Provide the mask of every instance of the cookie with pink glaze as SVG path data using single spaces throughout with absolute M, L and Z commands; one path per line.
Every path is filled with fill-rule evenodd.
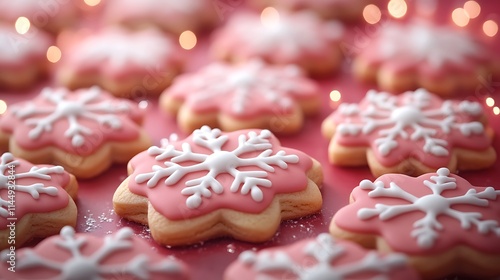
M 27 33 L 23 34 L 19 34 L 14 27 L 14 24 L 0 23 L 0 88 L 23 89 L 30 87 L 47 73 L 49 65 L 46 55 L 48 49 L 54 41 L 49 35 L 35 27 L 31 27 Z
M 42 165 L 35 165 L 20 158 L 15 157 L 9 153 L 5 153 L 0 156 L 0 249 L 10 248 L 19 248 L 25 243 L 33 238 L 43 238 L 58 233 L 61 228 L 67 225 L 76 226 L 77 210 L 74 200 L 77 195 L 78 185 L 74 176 L 66 172 L 62 166 Z
M 176 40 L 156 29 L 148 29 L 136 31 L 132 31 L 117 27 L 109 27 L 96 31 L 83 30 L 71 35 L 61 36 L 61 49 L 64 56 L 58 65 L 57 74 L 57 82 L 72 89 L 98 85 L 116 96 L 138 99 L 151 95 L 157 96 L 170 84 L 172 80 L 182 69 L 184 62 L 184 54 Z
M 2 0 L 0 3 L 0 20 L 6 21 L 14 24 L 19 17 L 24 17 L 28 19 L 31 25 L 49 32 L 54 33 L 60 32 L 63 29 L 74 25 L 80 17 L 81 12 L 78 5 L 82 5 L 81 1 L 75 0 L 56 1 L 46 0 L 22 0 L 14 1 Z
M 134 29 L 145 28 L 154 26 L 160 28 L 165 31 L 178 35 L 187 30 L 196 31 L 207 29 L 216 24 L 219 20 L 218 13 L 223 12 L 216 9 L 219 7 L 210 1 L 202 0 L 185 0 L 181 1 L 175 0 L 111 0 L 105 3 L 105 9 L 103 17 L 105 22 L 119 24 Z
M 309 12 L 301 12 L 295 13 L 281 12 L 273 17 L 261 18 L 260 14 L 250 13 L 244 13 L 233 15 L 226 24 L 214 33 L 211 48 L 216 57 L 230 61 L 237 62 L 246 61 L 257 58 L 261 59 L 269 63 L 281 65 L 296 64 L 310 74 L 317 76 L 331 75 L 340 67 L 342 60 L 342 53 L 339 47 L 339 43 L 343 36 L 344 28 L 340 22 L 324 22 L 314 14 Z
M 17 250 L 13 267 L 10 263 L 9 249 L 0 252 L 1 263 L 0 268 L 2 275 L 6 276 L 10 275 L 10 279 L 59 279 L 63 280 L 76 279 L 130 279 L 157 280 L 161 279 L 170 280 L 185 280 L 190 278 L 186 265 L 173 257 L 166 257 L 154 251 L 148 243 L 135 235 L 131 228 L 125 227 L 112 234 L 102 238 L 86 233 L 76 233 L 72 227 L 66 226 L 60 230 L 60 234 L 43 240 L 33 248 L 24 248 Z
M 302 127 L 304 122 L 304 117 L 317 113 L 320 107 L 319 88 L 314 81 L 304 76 L 301 70 L 294 65 L 278 66 L 267 65 L 259 60 L 252 60 L 241 64 L 235 65 L 219 62 L 208 65 L 194 73 L 188 73 L 181 75 L 175 79 L 171 87 L 167 88 L 160 97 L 160 108 L 177 116 L 177 123 L 183 131 L 190 132 L 204 125 L 221 128 L 226 131 L 254 128 L 268 129 L 276 133 L 285 134 L 297 133 Z
M 353 64 L 354 73 L 360 80 L 375 84 L 382 90 L 398 93 L 419 88 L 424 88 L 430 91 L 443 96 L 449 96 L 459 92 L 473 92 L 479 87 L 483 86 L 484 80 L 480 78 L 499 74 L 499 59 L 483 43 L 464 31 L 455 29 L 449 26 L 439 26 L 431 23 L 420 21 L 410 21 L 405 23 L 397 22 L 388 22 L 381 29 L 378 34 L 356 57 Z
M 420 279 L 414 269 L 409 266 L 407 258 L 402 253 L 382 254 L 372 250 L 368 250 L 352 242 L 336 239 L 327 233 L 323 233 L 314 238 L 308 238 L 289 245 L 264 249 L 258 252 L 249 250 L 240 254 L 237 260 L 232 263 L 226 270 L 224 276 L 224 280 L 281 279 L 360 279 L 380 279 L 395 280 L 404 279 L 413 280 Z
M 129 177 L 125 179 L 117 189 L 113 198 L 114 209 L 117 214 L 129 220 L 148 225 L 154 240 L 160 244 L 173 246 L 191 244 L 223 236 L 227 236 L 249 242 L 263 242 L 272 238 L 278 229 L 282 220 L 296 218 L 312 214 L 320 210 L 322 205 L 322 198 L 319 188 L 323 178 L 320 164 L 301 151 L 282 147 L 276 137 L 269 130 L 243 130 L 226 133 L 204 126 L 184 140 L 163 140 L 161 147 L 154 146 L 134 157 L 129 163 Z
M 251 0 L 247 2 L 250 6 L 261 9 L 271 6 L 284 10 L 295 11 L 310 11 L 315 13 L 325 19 L 337 19 L 350 22 L 362 19 L 363 10 L 365 6 L 376 1 L 372 0 L 289 0 L 285 1 L 275 0 Z
M 103 172 L 113 163 L 126 163 L 136 154 L 148 148 L 152 144 L 141 125 L 144 115 L 144 110 L 140 109 L 137 103 L 124 99 L 117 98 L 97 87 L 81 89 L 72 92 L 64 88 L 45 88 L 32 100 L 10 105 L 7 111 L 0 120 L 0 140 L 4 143 L 8 142 L 9 149 L 12 154 L 35 163 L 49 163 L 61 165 L 67 170 L 79 178 L 88 178 L 96 176 Z
M 444 100 L 423 89 L 418 89 L 397 96 L 372 90 L 357 104 L 341 104 L 338 109 L 324 120 L 322 126 L 322 134 L 330 140 L 328 149 L 329 161 L 333 164 L 341 166 L 369 166 L 375 177 L 387 173 L 404 173 L 408 175 L 419 175 L 431 172 L 440 167 L 448 167 L 453 173 L 457 170 L 474 170 L 487 168 L 493 165 L 496 159 L 496 154 L 491 144 L 493 130 L 486 124 L 487 120 L 481 105 L 477 102 Z
M 407 254 L 411 263 L 425 279 L 436 279 L 452 274 L 482 279 L 500 277 L 500 215 L 500 191 L 492 187 L 478 187 L 472 185 L 464 179 L 450 172 L 447 168 L 439 168 L 437 172 L 425 174 L 416 178 L 398 174 L 386 174 L 374 181 L 364 180 L 352 191 L 349 205 L 342 208 L 335 214 L 331 222 L 330 231 L 336 237 L 355 241 L 367 247 L 375 248 L 383 252 L 397 252 Z

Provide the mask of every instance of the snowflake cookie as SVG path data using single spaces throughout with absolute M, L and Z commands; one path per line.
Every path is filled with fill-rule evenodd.
M 290 245 L 265 249 L 258 252 L 249 250 L 244 252 L 225 270 L 224 280 L 283 279 L 309 280 L 326 279 L 342 280 L 347 279 L 383 279 L 387 280 L 412 279 L 420 279 L 417 274 L 409 265 L 407 259 L 404 255 L 395 253 L 384 255 L 372 250 L 365 249 L 354 243 L 334 238 L 325 232 L 314 238 L 304 239 Z
M 265 65 L 261 60 L 253 60 L 237 65 L 232 65 L 224 63 L 213 63 L 195 73 L 187 73 L 177 77 L 174 81 L 172 86 L 166 89 L 160 97 L 160 108 L 173 114 L 177 114 L 177 122 L 182 130 L 190 132 L 204 125 L 221 128 L 226 131 L 253 128 L 269 129 L 276 133 L 284 134 L 296 133 L 302 128 L 305 116 L 317 113 L 320 107 L 319 89 L 315 82 L 305 77 L 298 67 L 290 65 L 284 66 L 277 66 Z
M 0 251 L 0 258 L 2 262 L 0 266 L 1 275 L 10 275 L 9 279 L 57 279 L 61 280 L 82 279 L 124 279 L 157 280 L 161 279 L 170 280 L 184 280 L 189 279 L 187 268 L 183 263 L 172 257 L 165 257 L 152 250 L 150 245 L 139 237 L 135 236 L 131 228 L 122 228 L 112 235 L 108 235 L 103 238 L 83 233 L 76 233 L 72 227 L 66 226 L 60 230 L 60 235 L 47 238 L 33 248 L 24 248 L 17 251 L 14 261 L 10 262 L 9 250 Z
M 343 166 L 360 166 L 368 164 L 373 174 L 377 176 L 387 173 L 405 173 L 409 175 L 421 175 L 445 166 L 452 171 L 482 169 L 493 165 L 497 156 L 491 145 L 492 129 L 485 126 L 486 118 L 480 104 L 476 102 L 443 100 L 423 89 L 414 91 L 410 91 L 398 96 L 394 96 L 384 92 L 369 91 L 364 99 L 358 104 L 341 104 L 337 110 L 324 120 L 322 127 L 323 136 L 331 138 L 328 152 L 330 163 Z
M 399 174 L 387 174 L 380 177 L 375 181 L 364 180 L 351 192 L 351 204 L 341 209 L 333 216 L 329 231 L 335 236 L 356 241 L 368 247 L 376 247 L 382 251 L 392 251 L 408 254 L 411 262 L 425 278 L 436 279 L 451 274 L 465 275 L 482 278 L 500 276 L 500 202 L 500 191 L 492 187 L 476 187 L 457 175 L 451 174 L 447 168 L 439 168 L 436 173 L 431 173 L 415 178 Z
M 129 176 L 118 188 L 113 196 L 114 209 L 117 214 L 130 220 L 149 225 L 154 240 L 163 245 L 178 245 L 189 244 L 222 236 L 230 236 L 240 240 L 252 242 L 261 242 L 272 238 L 279 226 L 281 220 L 296 218 L 317 212 L 321 209 L 322 199 L 319 186 L 322 182 L 322 170 L 318 162 L 307 155 L 297 150 L 281 147 L 277 138 L 269 130 L 244 130 L 227 133 L 204 126 L 182 141 L 172 139 L 163 141 L 160 147 L 154 146 L 134 157 L 129 163 Z
M 117 23 L 135 29 L 154 26 L 160 28 L 165 31 L 178 35 L 187 30 L 198 31 L 215 25 L 219 20 L 218 13 L 220 13 L 221 18 L 225 12 L 218 9 L 218 3 L 204 0 L 111 0 L 107 1 L 103 17 L 106 22 L 111 23 Z
M 75 177 L 64 170 L 62 166 L 42 165 L 34 165 L 9 153 L 5 153 L 0 156 L 0 249 L 9 248 L 18 248 L 28 241 L 33 238 L 40 238 L 56 234 L 64 225 L 76 225 L 77 209 L 73 199 L 76 199 L 78 186 Z
M 0 144 L 8 144 L 10 151 L 15 155 L 35 163 L 48 163 L 59 164 L 79 178 L 87 178 L 96 176 L 104 171 L 114 162 L 125 163 L 136 154 L 148 148 L 151 143 L 144 130 L 140 126 L 144 113 L 137 104 L 125 99 L 116 98 L 97 87 L 81 89 L 72 92 L 64 88 L 45 88 L 35 99 L 9 106 L 7 111 L 0 119 Z
M 375 38 L 359 54 L 355 59 L 353 66 L 355 76 L 364 81 L 377 84 L 380 89 L 395 92 L 403 92 L 407 90 L 413 90 L 421 87 L 440 95 L 451 95 L 459 91 L 466 92 L 474 92 L 478 86 L 483 86 L 484 79 L 494 74 L 499 75 L 498 58 L 479 41 L 460 30 L 445 26 L 437 26 L 427 22 L 411 21 L 406 23 L 396 22 L 386 23 Z
M 98 85 L 107 90 L 116 96 L 140 99 L 150 95 L 158 95 L 170 84 L 172 80 L 182 69 L 184 62 L 184 54 L 176 40 L 156 29 L 151 29 L 132 31 L 117 27 L 108 27 L 97 31 L 83 30 L 79 33 L 62 37 L 61 49 L 64 56 L 58 65 L 57 74 L 57 79 L 59 83 L 73 89 Z
M 21 89 L 26 88 L 32 85 L 46 74 L 49 62 L 46 57 L 47 51 L 53 41 L 50 36 L 37 28 L 33 27 L 25 34 L 19 34 L 15 29 L 13 24 L 0 23 L 0 88 Z M 1 1 L 10 3 L 12 1 Z
M 342 55 L 339 44 L 344 32 L 343 24 L 336 22 L 324 22 L 314 14 L 309 12 L 290 13 L 282 11 L 277 18 L 262 19 L 257 13 L 244 13 L 233 15 L 225 25 L 214 33 L 211 48 L 216 57 L 237 62 L 245 61 L 256 58 L 262 59 L 272 64 L 284 65 L 291 64 L 296 64 L 310 74 L 315 75 L 330 75 L 338 69 L 342 61 Z

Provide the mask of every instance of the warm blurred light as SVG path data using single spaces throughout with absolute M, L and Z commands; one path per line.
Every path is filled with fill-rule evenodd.
M 334 90 L 330 92 L 330 100 L 334 102 L 336 102 L 340 101 L 341 97 L 341 93 L 337 90 Z
M 467 25 L 468 24 L 470 19 L 469 18 L 467 14 L 463 8 L 456 8 L 452 13 L 452 19 L 455 24 L 460 27 L 463 27 Z
M 488 20 L 483 23 L 483 31 L 487 36 L 491 37 L 495 36 L 498 32 L 498 25 L 495 21 L 491 20 Z
M 0 115 L 5 113 L 7 109 L 7 103 L 3 100 L 0 99 Z
M 480 5 L 475 1 L 467 1 L 464 5 L 464 9 L 467 16 L 471 19 L 473 19 L 480 15 L 481 9 Z
M 379 8 L 375 5 L 374 4 L 370 4 L 366 6 L 363 11 L 363 17 L 367 23 L 371 24 L 375 24 L 379 22 L 381 18 L 381 12 Z
M 197 38 L 195 34 L 191 31 L 189 30 L 185 30 L 187 31 L 182 32 L 179 37 L 179 42 L 182 48 L 188 50 L 189 50 L 195 47 L 197 43 Z
M 396 18 L 400 18 L 404 16 L 406 14 L 407 10 L 407 3 L 403 0 L 390 0 L 388 4 L 388 10 L 391 16 L 395 17 Z
M 84 0 L 85 4 L 92 7 L 94 6 L 98 6 L 96 5 L 100 4 L 101 0 Z
M 149 105 L 148 101 L 146 100 L 142 100 L 138 103 L 138 107 L 141 109 L 146 109 Z
M 16 31 L 20 34 L 25 34 L 29 31 L 30 27 L 30 21 L 25 17 L 20 17 L 16 20 L 15 25 L 15 27 Z
M 485 102 L 488 107 L 493 107 L 495 103 L 495 100 L 493 98 L 489 97 L 487 98 L 486 98 Z
M 500 113 L 500 108 L 496 106 L 493 108 L 493 112 L 495 115 L 499 115 Z
M 62 54 L 60 49 L 58 47 L 54 46 L 50 46 L 47 51 L 47 58 L 49 62 L 54 63 L 58 62 L 61 58 Z
M 275 8 L 271 7 L 266 7 L 261 13 L 261 22 L 263 26 L 270 27 L 274 26 L 279 23 L 280 19 L 279 13 Z

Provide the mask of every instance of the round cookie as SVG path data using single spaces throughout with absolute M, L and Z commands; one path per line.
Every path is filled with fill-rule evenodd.
M 77 215 L 77 210 L 74 200 L 77 196 L 78 185 L 74 176 L 66 172 L 62 166 L 42 165 L 34 165 L 9 153 L 5 153 L 0 156 L 0 249 L 5 249 L 11 254 L 28 241 L 34 238 L 41 238 L 57 234 L 61 228 L 67 225 L 76 225 Z
M 18 33 L 13 25 L 0 22 L 0 88 L 15 89 L 24 89 L 29 87 L 45 75 L 48 69 L 49 65 L 46 55 L 48 49 L 54 41 L 49 35 L 35 27 L 31 27 L 27 33 L 23 34 Z
M 10 105 L 0 120 L 0 138 L 4 143 L 7 139 L 9 143 L 9 149 L 14 155 L 36 163 L 49 163 L 61 165 L 67 170 L 79 178 L 90 178 L 98 175 L 107 169 L 113 162 L 120 163 L 126 163 L 136 154 L 148 148 L 152 143 L 140 125 L 144 116 L 144 111 L 139 108 L 137 103 L 128 100 L 115 97 L 97 87 L 70 91 L 64 88 L 45 88 L 32 100 Z
M 103 238 L 86 233 L 76 233 L 72 227 L 66 226 L 60 230 L 60 235 L 51 237 L 42 241 L 33 248 L 23 248 L 17 251 L 13 267 L 9 262 L 9 253 L 6 249 L 0 253 L 0 270 L 3 276 L 13 277 L 17 279 L 101 279 L 184 280 L 189 279 L 189 274 L 186 265 L 172 257 L 166 257 L 154 251 L 148 243 L 135 235 L 131 228 L 123 228 L 114 233 Z
M 178 43 L 172 38 L 155 29 L 148 29 L 136 31 L 132 31 L 117 27 L 108 27 L 97 31 L 84 30 L 68 36 L 64 36 L 61 40 L 61 50 L 64 55 L 58 66 L 56 78 L 58 83 L 73 89 L 98 85 L 116 96 L 131 98 L 138 100 L 152 95 L 157 96 L 170 84 L 172 80 L 183 68 L 184 60 L 184 54 Z
M 296 64 L 311 75 L 320 76 L 331 75 L 341 67 L 342 55 L 339 44 L 344 32 L 344 26 L 338 22 L 324 22 L 314 14 L 309 12 L 300 12 L 296 13 L 280 12 L 276 18 L 266 19 L 255 13 L 241 13 L 233 15 L 224 26 L 214 32 L 212 40 L 211 50 L 215 57 L 234 62 L 240 62 L 258 58 L 272 64 L 284 65 L 291 64 Z
M 183 131 L 190 132 L 204 125 L 221 128 L 226 131 L 253 128 L 269 129 L 275 133 L 286 134 L 296 133 L 302 128 L 305 116 L 313 115 L 317 113 L 320 107 L 320 93 L 317 84 L 312 80 L 305 77 L 299 68 L 293 65 L 281 66 L 266 65 L 261 60 L 254 60 L 236 65 L 224 63 L 213 63 L 193 73 L 188 73 L 181 75 L 175 79 L 171 87 L 167 88 L 160 97 L 160 108 L 177 116 L 177 123 Z
M 463 178 L 451 173 L 447 168 L 440 168 L 434 173 L 428 173 L 416 178 L 398 174 L 386 174 L 374 181 L 364 180 L 352 191 L 349 205 L 342 208 L 333 216 L 329 231 L 336 237 L 355 241 L 369 248 L 376 248 L 382 252 L 395 252 L 407 254 L 411 263 L 424 279 L 437 279 L 451 275 L 455 275 L 480 279 L 498 278 L 500 274 L 500 223 L 500 191 L 491 187 L 479 187 L 473 186 Z
M 409 279 L 420 279 L 414 269 L 409 266 L 407 258 L 402 254 L 381 254 L 372 250 L 366 250 L 357 244 L 347 241 L 334 238 L 325 232 L 314 238 L 307 238 L 288 245 L 269 248 L 256 252 L 251 250 L 241 253 L 236 261 L 229 265 L 224 274 L 224 280 L 241 280 L 264 279 L 272 280 L 287 279 L 385 279 L 390 280 Z
M 125 179 L 117 189 L 113 197 L 113 203 L 116 214 L 133 221 L 149 226 L 153 239 L 160 244 L 172 246 L 191 244 L 223 236 L 228 236 L 248 242 L 263 242 L 272 238 L 279 227 L 281 220 L 297 218 L 315 213 L 321 209 L 322 199 L 319 187 L 323 178 L 320 164 L 302 152 L 293 149 L 281 147 L 277 138 L 268 130 L 244 130 L 227 133 L 204 126 L 184 140 L 164 140 L 161 147 L 154 146 L 134 157 L 129 163 L 129 177 Z
M 378 176 L 387 173 L 403 173 L 414 176 L 434 171 L 440 167 L 448 167 L 453 173 L 457 170 L 474 170 L 487 168 L 495 164 L 496 154 L 492 146 L 493 130 L 486 125 L 486 117 L 480 104 L 476 102 L 444 100 L 422 89 L 395 96 L 387 93 L 370 90 L 359 104 L 341 104 L 338 109 L 324 120 L 322 126 L 322 134 L 330 140 L 328 149 L 329 161 L 333 164 L 341 166 L 361 166 L 368 165 L 373 175 Z
M 379 32 L 355 58 L 353 65 L 354 75 L 363 81 L 375 84 L 382 90 L 398 93 L 419 88 L 424 88 L 436 94 L 444 96 L 451 96 L 458 92 L 473 93 L 484 81 L 477 77 L 487 77 L 499 74 L 499 58 L 482 43 L 471 35 L 448 26 L 441 26 L 422 21 L 413 20 L 406 22 L 386 22 Z

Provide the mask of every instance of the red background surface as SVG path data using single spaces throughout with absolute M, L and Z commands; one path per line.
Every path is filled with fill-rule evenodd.
M 300 239 L 316 236 L 320 233 L 328 231 L 328 226 L 333 215 L 339 208 L 347 204 L 350 191 L 363 179 L 375 180 L 367 167 L 353 168 L 336 167 L 329 164 L 327 158 L 328 140 L 323 138 L 319 132 L 322 120 L 333 111 L 335 106 L 329 99 L 330 90 L 339 90 L 342 94 L 341 102 L 358 102 L 371 86 L 362 84 L 354 80 L 350 72 L 350 57 L 347 57 L 341 73 L 319 80 L 323 102 L 322 108 L 315 117 L 307 119 L 303 130 L 297 135 L 279 137 L 283 146 L 299 149 L 307 153 L 322 163 L 324 175 L 322 190 L 324 205 L 320 213 L 301 219 L 283 222 L 279 230 L 273 239 L 261 244 L 254 244 L 238 241 L 228 238 L 213 240 L 190 246 L 171 248 L 160 247 L 152 240 L 146 227 L 120 218 L 112 210 L 112 196 L 116 188 L 127 175 L 126 165 L 115 165 L 103 174 L 95 178 L 87 180 L 79 180 L 77 232 L 86 232 L 98 236 L 103 236 L 125 226 L 131 226 L 138 235 L 150 242 L 151 246 L 164 255 L 174 255 L 188 265 L 194 279 L 221 279 L 225 267 L 243 251 L 249 249 L 260 249 L 268 247 L 288 244 Z M 160 112 L 155 99 L 148 99 L 147 114 L 144 125 L 153 140 L 155 145 L 159 145 L 161 138 L 167 137 L 172 133 L 177 133 L 182 140 L 186 135 L 178 130 L 174 117 Z M 493 80 L 491 85 L 478 87 L 474 93 L 457 97 L 481 102 L 484 106 L 491 124 L 497 135 L 493 143 L 496 150 L 500 152 L 500 117 L 493 114 L 492 109 L 484 105 L 485 98 L 491 95 L 500 105 L 500 81 Z M 495 165 L 487 170 L 458 173 L 475 185 L 500 187 L 500 160 Z M 198 39 L 198 44 L 190 53 L 190 59 L 186 71 L 194 71 L 212 60 L 207 56 L 209 38 L 209 34 L 201 34 Z M 482 11 L 479 17 L 472 20 L 466 28 L 477 34 L 481 34 L 481 24 L 487 19 L 494 19 L 498 22 L 500 7 L 496 1 L 481 1 Z M 376 34 L 377 25 L 367 27 L 360 24 L 348 27 L 348 37 L 344 41 L 346 47 L 355 47 Z M 26 92 L 12 92 L 0 89 L 0 98 L 9 104 L 30 99 L 38 93 L 42 87 L 55 84 L 48 79 Z M 436 17 L 439 22 L 451 22 L 451 11 L 466 1 L 441 1 L 441 5 Z M 494 39 L 481 35 L 496 52 L 500 53 L 499 34 Z M 482 77 L 487 80 L 492 78 Z

